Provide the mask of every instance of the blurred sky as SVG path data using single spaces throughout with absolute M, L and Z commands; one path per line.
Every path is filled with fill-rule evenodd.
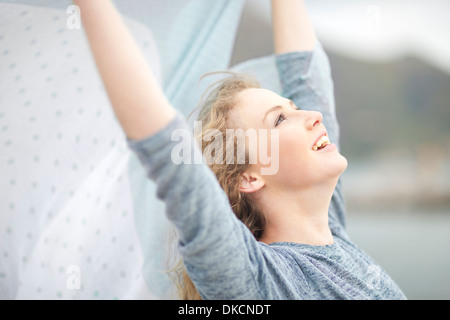
M 304 0 L 318 36 L 327 48 L 339 54 L 362 60 L 379 61 L 398 59 L 406 55 L 412 55 L 424 60 L 450 74 L 450 1 L 446 0 L 382 0 L 372 1 L 350 0 L 343 1 L 327 0 Z M 247 9 L 252 11 L 253 15 L 270 27 L 270 0 L 247 0 Z

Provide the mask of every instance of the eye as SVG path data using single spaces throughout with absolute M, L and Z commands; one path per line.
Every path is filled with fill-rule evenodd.
M 277 118 L 276 122 L 275 123 L 275 127 L 279 125 L 283 120 L 286 120 L 286 118 L 284 114 L 282 112 Z

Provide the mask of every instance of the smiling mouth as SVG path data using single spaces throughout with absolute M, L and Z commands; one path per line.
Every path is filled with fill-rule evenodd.
M 312 149 L 315 151 L 317 151 L 324 148 L 325 147 L 330 144 L 330 141 L 327 135 L 326 134 L 322 136 L 317 140 Z

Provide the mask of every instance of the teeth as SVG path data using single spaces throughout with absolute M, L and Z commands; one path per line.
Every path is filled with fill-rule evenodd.
M 329 138 L 326 136 L 322 136 L 316 143 L 313 147 L 313 150 L 316 151 L 321 148 L 322 148 L 330 143 Z

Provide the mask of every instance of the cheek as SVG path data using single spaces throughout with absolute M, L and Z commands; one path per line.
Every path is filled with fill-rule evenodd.
M 314 162 L 308 149 L 308 145 L 304 138 L 300 136 L 292 134 L 280 137 L 279 149 L 280 161 L 279 169 L 280 173 L 287 181 L 292 179 L 296 180 L 309 181 L 314 174 Z
M 279 147 L 280 159 L 282 163 L 289 164 L 298 164 L 305 160 L 307 155 L 305 144 L 301 139 L 296 138 L 292 136 L 285 136 L 280 138 Z

